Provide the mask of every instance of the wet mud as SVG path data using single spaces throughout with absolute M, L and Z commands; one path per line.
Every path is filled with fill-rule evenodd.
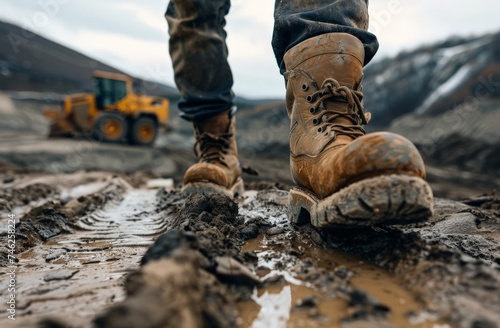
M 315 243 L 323 244 L 321 237 L 313 228 L 296 229 L 288 222 L 286 215 L 287 191 L 274 190 L 248 191 L 238 205 L 224 196 L 215 195 L 209 196 L 200 195 L 190 196 L 182 205 L 182 197 L 176 192 L 163 195 L 160 203 L 165 207 L 173 206 L 180 209 L 170 221 L 167 233 L 161 235 L 141 260 L 142 268 L 128 277 L 126 283 L 127 299 L 101 315 L 94 321 L 99 327 L 120 327 L 139 318 L 143 327 L 236 327 L 334 327 L 362 325 L 371 327 L 412 325 L 416 327 L 424 327 L 437 320 L 423 315 L 425 306 L 403 287 L 403 283 L 397 277 L 359 258 L 325 248 Z M 161 317 L 154 315 L 158 309 L 149 305 L 147 299 L 154 299 L 164 310 L 165 315 Z M 179 289 L 183 295 L 180 302 L 170 301 L 178 298 Z
M 20 214 L 16 235 L 18 264 L 18 317 L 15 326 L 128 327 L 498 327 L 500 320 L 500 221 L 497 195 L 484 195 L 459 202 L 437 199 L 435 203 L 436 214 L 427 222 L 413 225 L 318 231 L 309 224 L 294 226 L 287 219 L 288 192 L 275 183 L 253 183 L 241 199 L 233 201 L 221 195 L 182 195 L 178 190 L 146 189 L 147 180 L 156 176 L 148 173 L 125 177 L 103 172 L 83 172 L 58 179 L 51 175 L 19 174 L 0 189 L 12 210 Z M 1 327 L 12 323 L 0 318 Z M 42 191 L 26 195 L 26 190 Z M 0 275 L 2 285 L 8 277 Z M 7 238 L 2 230 L 0 238 Z
M 429 312 L 440 317 L 454 327 L 498 327 L 500 319 L 500 217 L 497 212 L 471 207 L 461 203 L 439 199 L 435 201 L 436 214 L 426 223 L 413 225 L 352 230 L 323 232 L 322 236 L 329 247 L 360 256 L 397 275 L 417 298 L 426 304 Z

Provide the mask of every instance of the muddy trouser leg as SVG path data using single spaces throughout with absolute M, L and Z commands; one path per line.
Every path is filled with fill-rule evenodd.
M 179 103 L 179 108 L 182 112 L 182 117 L 188 120 L 201 120 L 213 116 L 230 108 L 233 104 L 234 95 L 232 91 L 233 79 L 231 70 L 227 61 L 228 52 L 226 44 L 225 17 L 230 7 L 230 0 L 171 0 L 166 13 L 166 17 L 169 27 L 169 49 L 173 64 L 175 81 L 182 98 Z
M 373 57 L 378 49 L 378 42 L 375 36 L 371 33 L 367 32 L 368 24 L 368 0 L 276 0 L 275 5 L 275 22 L 272 43 L 276 58 L 282 74 L 286 71 L 283 59 L 285 52 L 302 41 L 321 34 L 339 32 L 348 33 L 358 38 L 364 44 L 365 52 L 365 64 L 367 64 Z

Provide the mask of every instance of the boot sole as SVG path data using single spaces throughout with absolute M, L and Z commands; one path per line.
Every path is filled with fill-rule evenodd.
M 322 200 L 310 192 L 301 188 L 293 188 L 289 195 L 289 219 L 296 224 L 303 224 L 310 220 L 311 224 L 319 228 L 325 228 L 335 226 L 353 227 L 379 225 L 405 224 L 424 221 L 433 215 L 433 193 L 427 182 L 420 178 L 406 175 L 386 175 L 367 179 L 357 182 Z
M 200 182 L 188 183 L 181 189 L 182 193 L 187 195 L 192 194 L 205 194 L 220 193 L 232 198 L 243 195 L 244 191 L 244 184 L 242 179 L 238 178 L 234 184 L 229 189 L 219 185 L 213 183 L 207 182 Z

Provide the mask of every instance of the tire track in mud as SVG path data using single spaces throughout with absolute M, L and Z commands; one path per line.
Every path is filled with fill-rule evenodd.
M 66 206 L 60 205 L 57 210 L 66 215 L 63 223 L 66 228 L 66 233 L 48 236 L 42 240 L 36 241 L 29 247 L 19 247 L 25 251 L 18 255 L 19 262 L 17 271 L 18 309 L 16 325 L 35 325 L 42 318 L 63 316 L 73 326 L 83 326 L 105 306 L 123 298 L 122 278 L 129 272 L 137 269 L 139 261 L 156 236 L 165 230 L 164 217 L 157 212 L 156 190 L 135 189 L 119 178 L 109 180 L 107 185 L 98 192 L 89 196 L 91 200 L 102 199 L 101 203 L 88 204 L 87 208 L 74 211 L 70 201 Z M 38 222 L 46 220 L 47 207 L 36 216 Z M 73 204 L 85 202 L 86 197 L 80 196 Z M 26 218 L 21 218 L 21 226 L 27 224 Z M 11 323 L 3 321 L 3 316 L 0 320 L 0 325 Z M 0 297 L 4 297 L 5 290 L 0 290 Z M 2 286 L 6 276 L 1 276 Z
M 166 230 L 166 223 L 162 215 L 155 212 L 157 204 L 156 199 L 157 190 L 148 190 L 136 189 L 128 192 L 124 195 L 123 200 L 109 204 L 102 209 L 96 211 L 79 219 L 75 224 L 79 229 L 86 230 L 86 233 L 80 233 L 77 239 L 87 242 L 98 242 L 108 244 L 113 247 L 138 246 L 151 246 L 154 237 Z

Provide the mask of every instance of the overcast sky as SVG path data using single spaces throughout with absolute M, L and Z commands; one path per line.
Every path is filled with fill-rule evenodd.
M 152 0 L 0 0 L 0 19 L 23 26 L 53 40 L 120 69 L 133 75 L 166 83 L 173 85 L 173 73 L 168 52 L 167 26 L 163 15 L 168 1 Z M 370 5 L 370 29 L 378 36 L 381 46 L 375 60 L 394 55 L 404 49 L 411 49 L 423 43 L 429 43 L 454 35 L 471 35 L 500 30 L 498 15 L 500 8 L 500 0 L 477 0 L 473 3 L 462 0 L 371 0 Z M 235 79 L 234 91 L 239 95 L 249 97 L 283 97 L 284 91 L 283 80 L 278 70 L 270 44 L 273 24 L 274 0 L 233 0 L 227 26 L 230 61 Z

